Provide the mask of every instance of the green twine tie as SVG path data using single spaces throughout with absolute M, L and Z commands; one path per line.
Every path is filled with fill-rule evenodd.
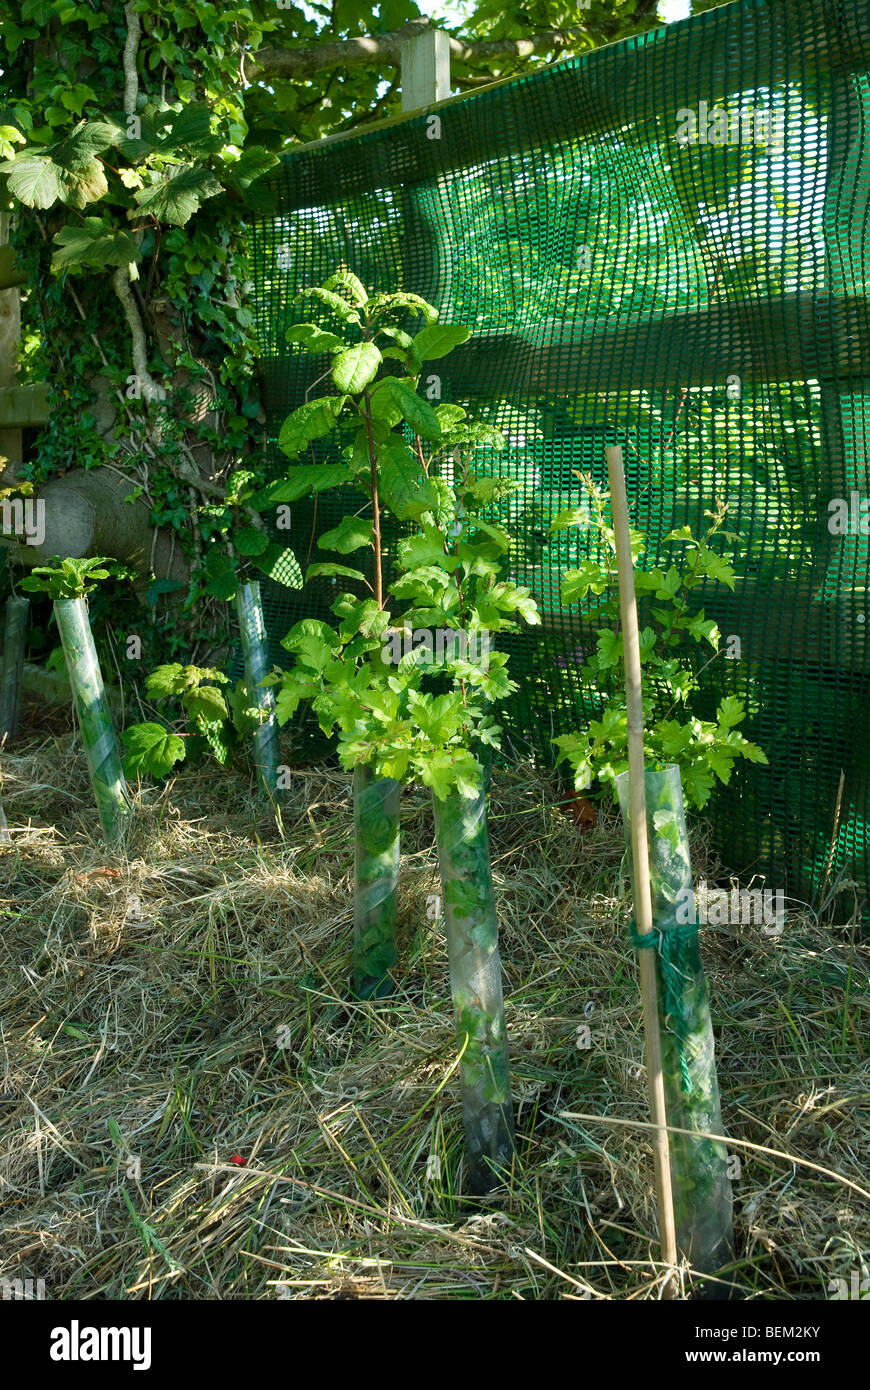
M 666 930 L 656 929 L 645 935 L 638 934 L 633 918 L 629 925 L 629 934 L 632 945 L 637 949 L 657 949 L 664 988 L 665 1013 L 673 1019 L 681 1079 L 681 1088 L 684 1093 L 690 1092 L 692 1088 L 684 1042 L 686 1034 L 687 1021 L 683 1007 L 683 993 L 685 980 L 688 973 L 687 964 L 684 958 L 686 944 L 698 934 L 698 924 L 694 923 L 677 926 Z

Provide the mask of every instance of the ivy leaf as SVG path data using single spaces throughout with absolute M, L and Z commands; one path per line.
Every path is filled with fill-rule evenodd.
M 185 585 L 180 582 L 167 579 L 155 579 L 148 586 L 145 597 L 148 605 L 152 608 L 156 607 L 162 595 L 173 593 L 184 589 Z
M 54 239 L 59 248 L 52 259 L 52 269 L 56 271 L 67 269 L 101 268 L 107 266 L 122 266 L 138 261 L 141 254 L 132 237 L 125 231 L 113 228 L 101 218 L 88 217 L 81 223 L 69 224 L 56 233 Z
M 359 394 L 374 379 L 382 360 L 380 351 L 373 343 L 363 341 L 343 350 L 334 358 L 331 371 L 332 379 L 339 390 L 347 394 Z
M 416 433 L 427 439 L 434 440 L 441 438 L 441 424 L 435 410 L 417 394 L 410 382 L 402 378 L 389 378 L 386 384 L 405 420 Z
M 186 751 L 183 739 L 178 735 L 169 732 L 157 723 L 148 721 L 128 728 L 120 735 L 127 752 L 123 759 L 123 770 L 128 777 L 147 772 L 156 777 L 165 776 L 176 763 L 184 760 Z
M 373 521 L 351 516 L 345 516 L 336 528 L 323 534 L 317 541 L 318 548 L 343 554 L 347 554 L 372 543 L 373 531 Z
M 25 21 L 30 20 L 39 25 L 47 24 L 54 17 L 54 5 L 51 0 L 23 0 L 21 8 L 21 18 Z
M 155 184 L 135 192 L 134 197 L 139 209 L 151 214 L 159 220 L 183 227 L 199 208 L 202 201 L 221 192 L 221 186 L 209 171 L 201 167 L 186 165 L 180 165 L 166 178 Z M 136 215 L 132 210 L 127 216 Z
M 8 187 L 11 193 L 29 208 L 48 209 L 62 198 L 63 190 L 60 178 L 62 171 L 48 156 L 33 154 L 19 154 L 15 158 L 0 165 L 0 173 L 9 173 Z

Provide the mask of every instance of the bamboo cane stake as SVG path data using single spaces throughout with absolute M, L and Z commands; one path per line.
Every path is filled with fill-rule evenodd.
M 634 903 L 637 932 L 642 937 L 653 931 L 644 769 L 642 684 L 638 624 L 626 487 L 621 446 L 605 448 L 613 517 L 626 682 L 627 726 Z M 661 1048 L 658 1027 L 658 1009 L 655 956 L 652 951 L 641 949 L 638 953 L 646 1049 L 648 1093 L 651 1117 L 655 1125 L 654 1158 L 657 1214 L 662 1257 L 669 1269 L 677 1266 L 677 1249 L 670 1167 Z M 673 1276 L 664 1284 L 664 1297 L 673 1298 L 675 1291 Z

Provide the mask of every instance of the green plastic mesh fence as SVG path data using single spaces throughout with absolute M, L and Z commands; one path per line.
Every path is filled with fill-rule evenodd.
M 744 0 L 353 137 L 302 149 L 284 160 L 277 180 L 278 214 L 254 223 L 255 298 L 273 473 L 283 472 L 276 432 L 327 366 L 287 345 L 286 329 L 305 316 L 293 296 L 347 263 L 369 287 L 413 289 L 475 334 L 420 385 L 499 425 L 510 442 L 489 464 L 521 481 L 509 512 L 519 543 L 512 572 L 541 602 L 545 626 L 511 638 L 512 673 L 522 686 L 505 718 L 514 752 L 553 761 L 551 738 L 597 713 L 595 692 L 584 688 L 579 671 L 593 636 L 582 614 L 559 605 L 560 573 L 584 557 L 584 531 L 547 535 L 554 513 L 581 502 L 580 470 L 605 483 L 604 446 L 622 443 L 635 525 L 648 533 L 656 561 L 668 531 L 686 522 L 698 529 L 715 497 L 728 501 L 730 527 L 743 536 L 737 591 L 711 588 L 704 605 L 722 629 L 726 656 L 710 670 L 709 705 L 734 692 L 749 706 L 746 733 L 766 750 L 770 766 L 744 767 L 711 805 L 722 862 L 743 875 L 762 872 L 791 898 L 818 903 L 832 885 L 853 879 L 846 908 L 866 895 L 868 786 L 870 770 L 870 596 L 868 592 L 870 349 L 867 277 L 870 240 L 870 9 L 865 0 Z M 273 655 L 294 620 L 326 613 L 335 591 L 317 579 L 301 593 L 272 585 L 265 596 Z M 364 500 L 324 496 L 292 508 L 292 541 L 303 564 L 316 535 Z

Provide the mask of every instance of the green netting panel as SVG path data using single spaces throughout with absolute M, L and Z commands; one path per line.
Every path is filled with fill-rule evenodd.
M 559 576 L 584 555 L 584 532 L 547 539 L 551 516 L 582 501 L 578 470 L 605 481 L 604 445 L 623 444 L 635 525 L 649 532 L 654 559 L 673 525 L 699 525 L 715 497 L 728 500 L 732 527 L 744 536 L 736 592 L 710 590 L 705 604 L 729 641 L 711 680 L 710 703 L 736 692 L 750 707 L 749 734 L 768 752 L 770 767 L 743 768 L 712 808 L 722 859 L 740 873 L 761 872 L 795 899 L 812 900 L 827 877 L 853 874 L 864 896 L 869 864 L 865 831 L 870 763 L 868 523 L 860 504 L 869 496 L 870 336 L 867 290 L 870 237 L 870 9 L 865 0 L 747 0 L 437 107 L 438 111 L 302 150 L 284 160 L 277 180 L 278 214 L 254 223 L 255 295 L 272 466 L 282 472 L 277 429 L 326 366 L 287 347 L 285 330 L 301 317 L 292 297 L 345 262 L 372 288 L 406 287 L 435 302 L 443 319 L 471 326 L 474 338 L 439 363 L 441 393 L 497 423 L 510 438 L 506 451 L 481 457 L 475 465 L 516 475 L 523 486 L 508 508 L 518 542 L 513 577 L 531 587 L 546 614 L 543 629 L 511 638 L 513 672 L 522 685 L 507 718 L 513 749 L 553 761 L 550 740 L 599 708 L 578 672 L 594 636 L 582 614 L 560 608 Z M 301 616 L 325 614 L 335 590 L 321 579 L 300 594 L 269 586 L 264 595 L 275 660 L 281 635 Z M 317 534 L 364 501 L 344 494 L 294 506 L 292 539 L 302 562 Z M 848 512 L 843 535 L 831 530 L 835 498 Z

